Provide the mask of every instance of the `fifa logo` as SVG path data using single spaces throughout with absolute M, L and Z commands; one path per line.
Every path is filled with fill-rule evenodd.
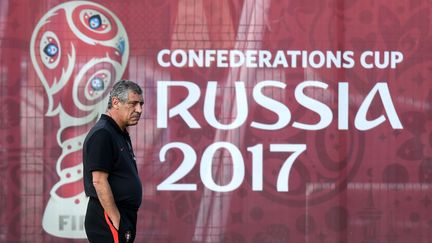
M 34 69 L 43 86 L 47 96 L 48 104 L 45 115 L 51 119 L 56 119 L 58 126 L 52 128 L 56 130 L 57 142 L 61 152 L 55 163 L 55 177 L 58 181 L 53 186 L 50 192 L 50 197 L 45 209 L 42 225 L 45 231 L 54 236 L 65 238 L 86 238 L 85 232 L 82 225 L 87 205 L 87 200 L 83 187 L 82 147 L 85 136 L 88 130 L 105 110 L 110 86 L 122 77 L 129 57 L 129 42 L 125 29 L 120 21 L 110 10 L 96 3 L 84 1 L 70 1 L 59 5 L 49 10 L 36 25 L 31 38 L 30 55 Z

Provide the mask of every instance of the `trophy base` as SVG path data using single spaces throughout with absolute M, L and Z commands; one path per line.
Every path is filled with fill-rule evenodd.
M 43 216 L 42 225 L 44 230 L 49 234 L 58 237 L 62 238 L 79 239 L 85 239 L 87 238 L 84 227 L 84 222 L 88 199 L 85 195 L 85 193 L 82 193 L 77 196 L 72 198 L 68 198 L 50 197 Z

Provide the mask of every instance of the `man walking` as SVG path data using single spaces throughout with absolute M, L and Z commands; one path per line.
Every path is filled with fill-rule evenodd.
M 89 199 L 85 220 L 85 228 L 88 239 L 91 243 L 124 242 L 133 242 L 136 235 L 137 213 L 141 204 L 142 192 L 142 187 L 138 172 L 129 134 L 126 128 L 137 124 L 142 113 L 143 97 L 142 89 L 134 82 L 127 80 L 122 80 L 114 84 L 109 97 L 107 112 L 103 114 L 95 125 L 89 132 L 84 142 L 83 149 L 84 183 L 85 192 Z

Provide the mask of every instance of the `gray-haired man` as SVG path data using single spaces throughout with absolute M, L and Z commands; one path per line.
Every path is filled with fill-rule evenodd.
M 127 80 L 122 80 L 114 84 L 110 94 L 107 111 L 89 132 L 84 142 L 83 150 L 84 184 L 86 195 L 90 197 L 85 218 L 85 229 L 89 242 L 133 242 L 136 234 L 137 213 L 141 203 L 142 193 L 142 187 L 138 172 L 130 138 L 126 128 L 137 124 L 142 113 L 143 97 L 142 89 L 134 82 Z

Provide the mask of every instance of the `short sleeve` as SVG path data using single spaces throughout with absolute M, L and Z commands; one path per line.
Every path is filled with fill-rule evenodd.
M 95 132 L 89 139 L 86 144 L 86 157 L 84 162 L 88 168 L 88 172 L 97 171 L 103 171 L 109 173 L 112 169 L 114 164 L 115 158 L 115 153 L 111 134 L 107 131 L 102 129 Z

